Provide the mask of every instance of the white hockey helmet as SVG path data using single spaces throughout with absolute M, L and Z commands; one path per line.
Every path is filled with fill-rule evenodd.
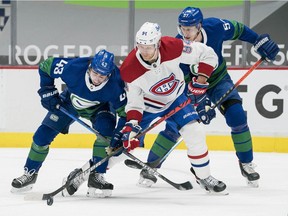
M 139 30 L 136 34 L 136 42 L 137 44 L 150 45 L 157 45 L 161 38 L 161 30 L 160 26 L 156 23 L 146 22 L 141 26 Z

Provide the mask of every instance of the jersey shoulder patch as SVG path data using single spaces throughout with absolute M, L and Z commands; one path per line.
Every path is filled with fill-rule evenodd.
M 120 68 L 120 74 L 123 81 L 129 83 L 133 82 L 136 79 L 144 74 L 147 70 L 139 61 L 136 56 L 136 49 L 133 49 L 128 55 L 122 64 Z
M 39 65 L 39 69 L 46 73 L 50 75 L 51 68 L 53 63 L 54 57 L 50 57 L 40 63 Z
M 180 56 L 183 50 L 183 41 L 180 39 L 167 36 L 165 36 L 161 38 L 160 52 L 161 54 L 161 63 L 167 61 L 174 59 Z

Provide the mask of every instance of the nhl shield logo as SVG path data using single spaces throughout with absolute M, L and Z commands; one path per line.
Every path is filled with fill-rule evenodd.
M 155 95 L 169 95 L 174 92 L 177 87 L 179 84 L 179 80 L 175 79 L 175 74 L 172 73 L 168 78 L 165 78 L 158 82 L 150 88 L 150 92 L 151 92 Z

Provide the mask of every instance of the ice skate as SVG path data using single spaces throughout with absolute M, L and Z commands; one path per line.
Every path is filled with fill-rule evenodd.
M 109 197 L 112 195 L 112 191 L 114 187 L 113 184 L 109 183 L 105 180 L 104 175 L 103 173 L 98 173 L 95 171 L 90 173 L 88 181 L 88 186 L 87 197 L 98 197 L 102 198 Z
M 32 190 L 33 187 L 37 179 L 38 173 L 34 172 L 36 171 L 34 170 L 27 171 L 29 170 L 25 167 L 23 175 L 17 178 L 13 179 L 12 184 L 11 182 L 12 187 L 11 192 L 13 193 L 17 193 L 26 192 Z
M 150 172 L 146 169 L 142 169 L 140 173 L 140 178 L 138 182 L 138 186 L 145 187 L 150 187 L 157 182 L 157 178 Z
M 67 181 L 67 179 L 69 180 L 73 179 L 72 183 L 65 189 L 62 192 L 62 196 L 66 197 L 67 196 L 72 196 L 78 189 L 83 183 L 83 182 L 87 180 L 88 174 L 87 177 L 83 176 L 82 170 L 78 168 L 74 170 L 68 175 L 68 176 L 63 179 L 62 185 L 65 185 Z M 74 177 L 77 176 L 76 178 Z
M 241 163 L 239 160 L 240 171 L 241 169 L 242 176 L 246 178 L 247 184 L 248 186 L 255 187 L 255 188 L 259 187 L 259 185 L 258 180 L 260 179 L 260 175 L 253 169 L 257 166 L 255 164 L 251 162 L 249 163 Z
M 225 190 L 226 188 L 226 184 L 221 181 L 218 180 L 212 176 L 211 175 L 204 179 L 201 179 L 197 177 L 195 172 L 193 168 L 191 166 L 190 170 L 195 176 L 196 177 L 196 181 L 200 186 L 202 188 L 206 190 L 207 192 L 212 193 L 226 195 L 230 194 Z

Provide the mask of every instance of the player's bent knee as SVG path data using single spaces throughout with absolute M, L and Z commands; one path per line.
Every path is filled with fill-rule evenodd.
M 228 99 L 228 100 L 223 102 L 220 107 L 219 110 L 223 116 L 224 115 L 225 115 L 228 108 L 234 105 L 235 104 L 240 104 L 242 107 L 242 101 L 241 101 L 237 99 Z
M 59 132 L 54 130 L 49 127 L 45 125 L 41 125 L 37 130 L 34 135 L 33 138 L 34 143 L 40 146 L 50 145 L 50 144 L 58 134 Z
M 101 135 L 106 136 L 112 136 L 113 134 L 114 129 L 116 125 L 116 119 L 115 115 L 111 112 L 106 110 L 101 110 L 103 111 L 98 112 L 93 122 L 93 128 L 95 128 Z
M 190 122 L 180 129 L 180 133 L 182 136 L 188 149 L 188 151 L 203 153 L 207 151 L 207 147 L 206 142 L 204 126 L 196 121 L 191 121 L 193 122 Z

